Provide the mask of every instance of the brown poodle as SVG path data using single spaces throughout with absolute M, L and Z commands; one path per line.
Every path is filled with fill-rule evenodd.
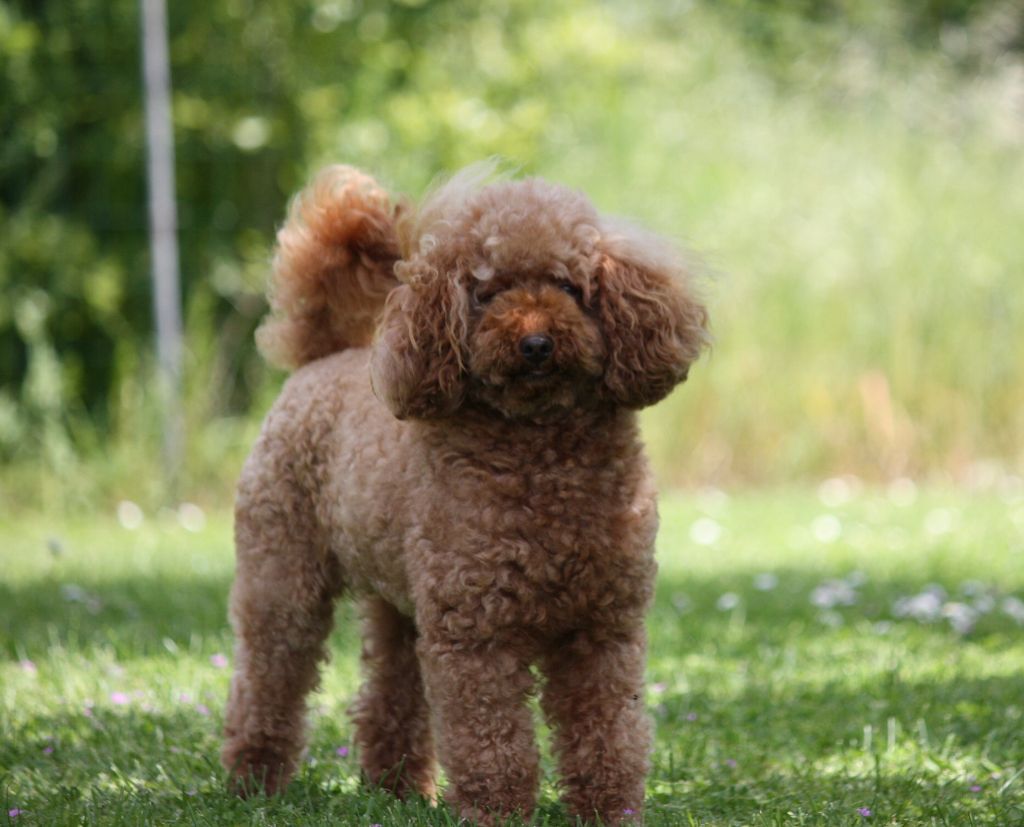
M 362 603 L 365 681 L 353 710 L 361 766 L 368 780 L 401 794 L 434 795 L 437 757 L 448 778 L 447 799 L 460 816 L 486 825 L 533 812 L 538 786 L 538 754 L 528 701 L 541 675 L 541 706 L 550 726 L 569 814 L 611 825 L 640 818 L 652 731 L 644 708 L 645 614 L 652 597 L 657 519 L 654 487 L 638 436 L 635 410 L 658 401 L 683 379 L 707 341 L 706 315 L 673 248 L 651 235 L 599 215 L 581 194 L 537 179 L 485 184 L 490 168 L 471 167 L 438 189 L 417 210 L 395 205 L 374 181 L 355 169 L 326 169 L 294 203 L 278 239 L 271 298 L 273 313 L 257 336 L 272 361 L 296 369 L 268 417 L 239 483 L 236 511 L 237 574 L 230 611 L 238 641 L 222 759 L 238 792 L 280 790 L 294 774 L 304 744 L 305 697 L 316 686 L 337 596 L 350 593 Z

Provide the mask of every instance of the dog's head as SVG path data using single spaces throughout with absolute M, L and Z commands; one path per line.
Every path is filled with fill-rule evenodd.
M 583 407 L 611 405 L 639 408 L 660 400 L 685 376 L 707 342 L 707 314 L 692 288 L 678 254 L 662 240 L 623 223 L 602 218 L 581 194 L 535 179 L 479 186 L 479 173 L 473 170 L 457 176 L 427 199 L 418 212 L 398 217 L 404 257 L 394 268 L 403 284 L 391 292 L 374 345 L 371 372 L 374 390 L 398 418 L 438 418 L 452 414 L 464 405 L 484 406 L 510 418 L 541 418 Z

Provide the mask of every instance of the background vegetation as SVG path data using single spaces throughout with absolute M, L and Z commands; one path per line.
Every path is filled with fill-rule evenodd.
M 320 164 L 342 160 L 367 167 L 400 192 L 419 194 L 434 175 L 490 154 L 588 191 L 604 210 L 631 215 L 690 244 L 705 260 L 717 345 L 688 386 L 645 418 L 657 465 L 668 482 L 780 481 L 851 471 L 873 480 L 912 475 L 964 482 L 1020 470 L 1024 440 L 1024 187 L 1024 13 L 1016 2 L 953 0 L 882 2 L 569 2 L 437 0 L 175 1 L 170 10 L 183 290 L 187 318 L 189 443 L 183 488 L 192 498 L 223 503 L 260 415 L 280 382 L 255 356 L 251 333 L 261 314 L 269 248 L 289 197 Z M 125 497 L 160 499 L 158 418 L 154 409 L 137 10 L 136 0 L 37 3 L 3 0 L 0 4 L 0 461 L 6 502 L 60 508 Z

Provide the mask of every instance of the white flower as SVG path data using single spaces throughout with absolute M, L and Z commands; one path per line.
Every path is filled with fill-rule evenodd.
M 819 542 L 828 544 L 837 541 L 842 533 L 842 525 L 839 519 L 835 516 L 831 514 L 818 516 L 812 523 L 812 533 Z
M 812 604 L 822 609 L 830 609 L 837 606 L 851 606 L 857 602 L 858 596 L 854 587 L 845 580 L 830 579 L 823 582 L 812 591 L 810 598 Z
M 948 619 L 951 625 L 958 634 L 967 634 L 973 629 L 978 617 L 978 613 L 968 605 L 958 602 L 948 602 L 942 609 L 942 615 Z
M 121 526 L 127 530 L 135 530 L 142 526 L 144 519 L 144 515 L 142 510 L 135 502 L 124 500 L 117 505 L 117 517 Z
M 1003 599 L 1000 607 L 1002 612 L 1019 624 L 1024 624 L 1024 602 L 1016 597 L 1010 596 Z
M 722 527 L 718 522 L 709 517 L 701 517 L 692 524 L 690 531 L 690 537 L 693 542 L 697 544 L 706 546 L 715 544 L 720 539 L 722 532 Z
M 893 606 L 893 614 L 899 617 L 907 617 L 922 622 L 933 622 L 941 616 L 944 604 L 945 592 L 938 587 L 930 587 L 916 595 L 902 597 L 896 600 Z
M 716 603 L 716 608 L 722 611 L 728 611 L 737 607 L 740 603 L 740 599 L 738 595 L 732 592 L 726 592 L 720 596 Z

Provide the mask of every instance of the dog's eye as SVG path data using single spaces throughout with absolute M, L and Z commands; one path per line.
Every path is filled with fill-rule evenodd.
M 474 294 L 474 299 L 477 304 L 481 306 L 485 306 L 491 302 L 497 294 L 496 292 L 479 292 Z
M 559 288 L 564 292 L 578 301 L 582 298 L 582 290 L 575 285 L 567 282 L 559 283 Z

